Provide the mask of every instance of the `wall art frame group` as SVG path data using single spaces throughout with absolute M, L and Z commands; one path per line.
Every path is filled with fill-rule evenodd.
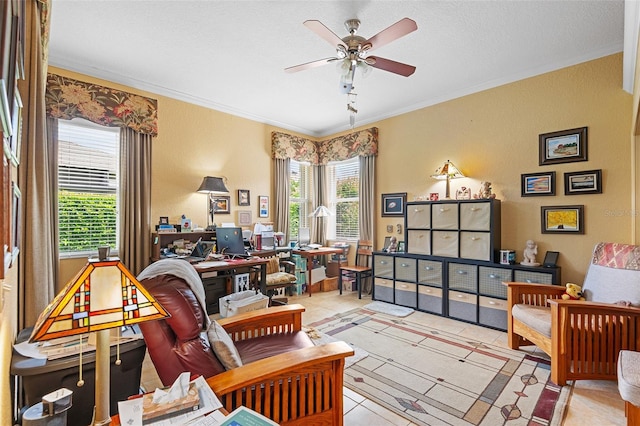
M 392 193 L 382 194 L 381 200 L 382 210 L 382 216 L 385 217 L 404 216 L 407 194 L 406 192 L 402 193 Z
M 539 165 L 545 165 L 584 161 L 588 161 L 587 148 L 588 150 L 587 127 L 578 128 L 565 130 L 542 134 L 539 135 Z

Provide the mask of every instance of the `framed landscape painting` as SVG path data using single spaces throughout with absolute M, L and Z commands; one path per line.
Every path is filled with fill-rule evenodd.
M 572 172 L 564 173 L 564 177 L 565 195 L 591 194 L 602 193 L 602 169 L 595 170 L 576 172 Z
M 555 195 L 555 180 L 556 174 L 554 170 L 553 172 L 540 173 L 524 174 L 521 175 L 521 197 L 534 196 Z
M 548 133 L 539 135 L 539 164 L 544 165 L 573 162 L 582 161 L 587 161 L 587 126 L 580 128 L 572 129 Z
M 584 234 L 584 205 L 573 205 L 571 206 L 541 206 L 541 233 L 563 233 Z

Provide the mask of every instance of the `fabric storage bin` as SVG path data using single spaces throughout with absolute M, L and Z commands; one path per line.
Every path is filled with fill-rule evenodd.
M 552 279 L 553 277 L 551 273 L 545 273 L 532 271 L 516 270 L 514 273 L 514 281 L 517 282 L 533 283 L 546 284 L 552 284 Z
M 455 231 L 433 231 L 432 254 L 435 256 L 458 257 L 458 233 Z
M 506 300 L 480 296 L 479 299 L 479 323 L 485 325 L 503 330 L 507 330 L 507 302 Z
M 430 240 L 431 236 L 430 231 L 426 230 L 407 230 L 407 247 L 406 249 L 408 253 L 418 254 L 422 254 L 431 255 L 431 244 Z
M 460 258 L 491 261 L 492 257 L 491 242 L 491 234 L 487 232 L 470 232 L 462 231 L 459 236 L 460 242 Z
M 449 263 L 448 285 L 449 289 L 458 290 L 463 290 L 475 293 L 477 292 L 477 267 L 471 264 L 467 264 Z
M 418 262 L 418 283 L 423 284 L 428 284 L 433 286 L 442 287 L 443 278 L 442 275 L 442 263 L 438 261 L 433 261 L 429 260 L 419 259 Z
M 507 299 L 507 287 L 502 283 L 511 281 L 511 269 L 492 268 L 483 266 L 480 266 L 478 270 L 479 280 L 479 294 Z
M 460 319 L 473 322 L 477 322 L 477 306 L 476 295 L 472 294 L 454 291 L 448 291 L 448 298 L 449 316 Z
M 414 282 L 416 281 L 416 259 L 407 258 L 399 257 L 395 257 L 395 279 L 398 280 Z
M 388 278 L 393 279 L 393 272 L 394 260 L 393 256 L 375 255 L 374 258 L 374 270 L 375 276 L 384 277 Z
M 442 289 L 434 287 L 419 285 L 418 288 L 418 309 L 438 314 L 442 314 L 443 310 Z
M 413 308 L 417 308 L 417 284 L 401 282 L 395 281 L 395 304 L 396 304 Z
M 408 205 L 406 213 L 406 228 L 430 228 L 431 215 L 430 206 L 428 205 Z
M 258 309 L 267 308 L 269 303 L 269 298 L 265 295 L 256 292 L 252 290 L 248 290 L 225 296 L 219 299 L 220 317 L 229 317 L 238 314 L 253 311 Z
M 375 300 L 383 301 L 393 303 L 394 297 L 394 289 L 393 280 L 389 279 L 382 278 L 376 277 L 374 281 L 374 296 Z
M 432 229 L 458 229 L 458 203 L 433 203 L 431 213 L 432 225 Z
M 472 230 L 489 231 L 491 227 L 491 202 L 480 202 L 476 203 L 460 203 L 460 229 L 467 230 Z

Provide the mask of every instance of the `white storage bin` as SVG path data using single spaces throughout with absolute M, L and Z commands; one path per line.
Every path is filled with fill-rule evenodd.
M 219 299 L 219 312 L 221 317 L 229 317 L 234 315 L 268 307 L 269 299 L 267 296 L 252 290 L 247 290 L 225 296 Z

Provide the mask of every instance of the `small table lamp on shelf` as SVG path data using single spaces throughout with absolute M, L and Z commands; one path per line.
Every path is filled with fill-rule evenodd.
M 214 215 L 217 207 L 215 202 L 214 195 L 225 194 L 229 193 L 224 181 L 225 178 L 217 177 L 205 176 L 197 192 L 209 194 L 207 212 L 208 212 L 207 217 L 208 223 L 207 230 L 215 230 Z
M 431 177 L 440 180 L 446 180 L 446 186 L 445 199 L 450 199 L 450 179 L 464 178 L 465 176 L 454 164 L 447 160 L 443 165 L 439 167 Z
M 77 336 L 81 340 L 83 334 L 96 332 L 95 390 L 95 400 L 94 425 L 105 425 L 110 423 L 110 329 L 121 327 L 147 321 L 165 318 L 170 316 L 166 311 L 146 290 L 117 258 L 112 257 L 105 260 L 90 260 L 52 301 L 40 315 L 34 327 L 29 342 L 52 340 L 60 337 Z M 83 384 L 80 378 L 79 387 Z

